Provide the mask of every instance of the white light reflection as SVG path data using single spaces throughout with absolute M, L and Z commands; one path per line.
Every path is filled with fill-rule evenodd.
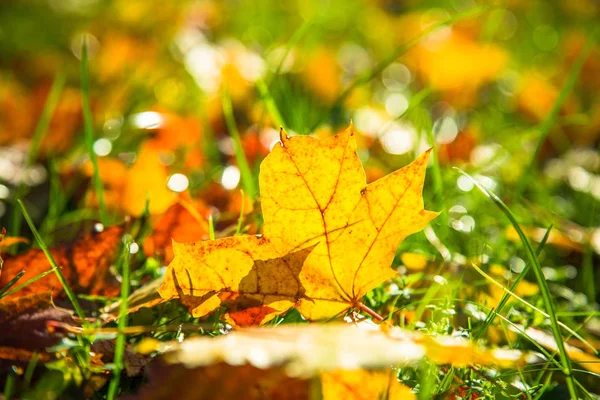
M 163 116 L 156 112 L 149 111 L 147 112 L 142 112 L 131 116 L 131 121 L 133 125 L 137 128 L 142 129 L 155 129 L 159 127 L 163 124 L 164 120 Z
M 239 184 L 241 175 L 239 169 L 235 166 L 232 165 L 225 168 L 221 179 L 221 183 L 224 188 L 228 190 L 232 190 L 236 188 Z
M 403 154 L 413 149 L 416 138 L 416 133 L 413 127 L 407 124 L 394 124 L 379 138 L 385 152 L 396 155 Z
M 188 178 L 184 175 L 180 173 L 177 173 L 172 175 L 169 179 L 167 183 L 167 187 L 171 190 L 175 192 L 181 192 L 185 191 L 188 187 L 189 186 L 189 182 Z
M 112 145 L 111 141 L 105 138 L 101 138 L 97 140 L 96 140 L 93 146 L 94 153 L 95 153 L 99 156 L 106 156 L 110 153 L 112 149 Z

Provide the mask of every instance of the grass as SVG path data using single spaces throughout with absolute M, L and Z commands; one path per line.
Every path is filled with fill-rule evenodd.
M 245 191 L 251 199 L 255 199 L 258 195 L 258 190 L 256 186 L 256 181 L 244 152 L 239 133 L 236 125 L 235 118 L 233 114 L 233 109 L 230 96 L 228 92 L 225 92 L 222 98 L 222 104 L 223 112 L 229 134 L 232 140 L 235 156 L 241 177 L 241 181 Z
M 129 264 L 130 250 L 130 243 L 125 243 L 122 256 L 123 260 L 122 267 L 122 278 L 118 326 L 118 332 L 115 346 L 113 376 L 110 382 L 108 392 L 107 399 L 112 400 L 116 398 L 119 388 L 121 372 L 124 368 L 124 357 L 126 342 L 126 335 L 124 331 L 127 326 L 128 320 L 128 313 L 129 309 L 128 304 L 130 289 L 130 268 Z
M 24 168 L 29 168 L 37 159 L 42 141 L 48 129 L 66 82 L 66 74 L 63 72 L 59 72 L 54 79 L 47 98 L 45 102 L 43 110 L 34 132 L 30 147 L 25 161 Z M 10 232 L 11 236 L 19 236 L 21 231 L 21 213 L 13 213 Z M 20 182 L 15 191 L 14 199 L 21 199 L 25 194 L 25 186 L 23 182 Z M 12 206 L 16 209 L 16 201 Z
M 562 372 L 565 374 L 570 395 L 574 399 L 578 398 L 575 382 L 573 377 L 571 360 L 566 351 L 558 319 L 556 315 L 556 307 L 538 258 L 529 240 L 522 230 L 515 216 L 499 197 L 484 187 L 479 182 L 463 171 L 459 170 L 462 174 L 470 179 L 480 191 L 490 198 L 507 217 L 517 232 L 526 250 L 530 265 L 535 275 L 542 297 L 547 316 L 550 320 L 553 335 L 560 353 L 560 357 L 562 366 Z
M 17 200 L 25 219 L 37 243 L 44 253 L 52 268 L 51 270 L 55 273 L 57 278 L 62 286 L 76 313 L 85 325 L 85 314 L 69 284 L 65 278 L 60 268 L 56 263 L 53 257 L 36 228 L 23 203 L 21 200 Z M 40 274 L 33 279 L 39 278 L 39 277 L 44 274 Z M 45 272 L 50 274 L 50 271 Z M 27 284 L 31 283 L 30 280 Z
M 98 203 L 100 216 L 100 220 L 104 225 L 108 225 L 108 216 L 104 198 L 104 189 L 100 174 L 97 158 L 94 149 L 94 130 L 89 98 L 89 83 L 88 60 L 88 50 L 87 37 L 82 37 L 81 52 L 81 97 L 84 120 L 84 131 L 85 143 L 89 158 L 92 165 L 93 175 L 93 182 Z

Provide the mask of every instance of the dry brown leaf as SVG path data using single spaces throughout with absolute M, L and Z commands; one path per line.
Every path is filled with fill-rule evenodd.
M 26 243 L 30 242 L 25 238 L 21 237 L 6 237 L 6 228 L 5 230 L 4 226 L 0 232 L 0 255 L 2 252 L 2 250 L 13 245 L 21 243 Z

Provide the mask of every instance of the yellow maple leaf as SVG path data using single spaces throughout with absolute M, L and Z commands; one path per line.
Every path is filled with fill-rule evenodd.
M 264 219 L 264 237 L 242 236 L 192 244 L 174 244 L 174 257 L 159 292 L 164 299 L 179 298 L 191 309 L 194 316 L 199 317 L 226 303 L 233 306 L 240 320 L 253 324 L 262 323 L 294 306 L 308 319 L 330 318 L 349 309 L 360 307 L 360 298 L 373 288 L 397 274 L 390 267 L 397 247 L 405 237 L 422 229 L 437 213 L 424 210 L 422 191 L 429 151 L 411 164 L 368 185 L 356 149 L 352 126 L 344 132 L 325 140 L 308 137 L 287 137 L 282 133 L 281 144 L 275 147 L 261 165 L 260 180 L 262 207 Z M 253 300 L 248 304 L 230 301 L 238 299 Z M 240 317 L 244 310 L 252 310 L 250 314 Z

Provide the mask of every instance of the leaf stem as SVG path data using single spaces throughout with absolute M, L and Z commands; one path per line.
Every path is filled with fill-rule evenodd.
M 380 315 L 376 312 L 361 302 L 358 303 L 360 310 L 365 312 L 370 315 L 374 318 L 379 321 L 384 321 L 385 319 Z

